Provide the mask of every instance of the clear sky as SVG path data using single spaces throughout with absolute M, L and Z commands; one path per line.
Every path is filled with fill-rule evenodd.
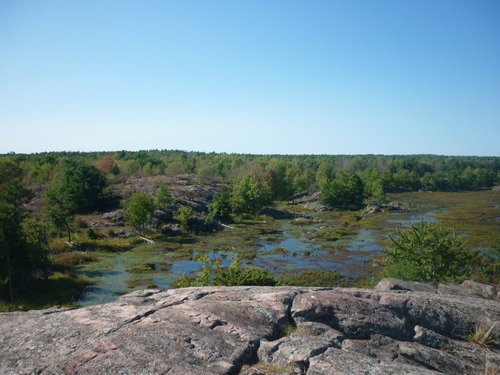
M 342 0 L 263 0 L 143 1 L 69 0 L 52 1 L 1 0 L 0 5 L 0 152 L 30 153 L 48 151 L 95 151 L 165 149 L 193 151 L 264 154 L 424 154 L 500 156 L 500 1 L 496 0 Z

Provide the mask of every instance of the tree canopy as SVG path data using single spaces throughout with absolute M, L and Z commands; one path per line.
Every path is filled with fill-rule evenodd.
M 341 207 L 346 208 L 350 206 L 352 207 L 356 207 L 362 202 L 363 198 L 364 186 L 363 182 L 359 176 L 352 172 L 347 170 L 342 170 L 335 175 L 334 178 L 324 183 L 320 198 L 321 203 L 335 207 Z
M 137 227 L 140 234 L 143 235 L 146 231 L 147 225 L 151 223 L 153 215 L 155 208 L 155 203 L 153 199 L 149 194 L 142 192 L 134 192 L 131 197 L 128 204 L 128 212 L 126 218 L 131 224 Z

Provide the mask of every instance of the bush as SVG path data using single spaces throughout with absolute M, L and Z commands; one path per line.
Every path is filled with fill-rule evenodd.
M 171 287 L 176 288 L 198 286 L 271 286 L 277 285 L 273 273 L 262 268 L 257 268 L 241 269 L 239 265 L 239 258 L 236 258 L 230 266 L 226 268 L 222 267 L 218 258 L 214 263 L 205 254 L 198 259 L 204 263 L 202 271 L 195 277 L 189 277 L 184 275 L 178 279 L 171 282 Z
M 382 262 L 385 277 L 391 277 L 406 280 L 436 283 L 470 275 L 480 262 L 479 253 L 471 250 L 465 246 L 464 241 L 455 231 L 437 224 L 421 222 L 418 226 L 413 225 L 408 229 L 402 230 L 398 227 L 395 236 L 388 235 L 391 243 L 383 252 L 388 256 Z

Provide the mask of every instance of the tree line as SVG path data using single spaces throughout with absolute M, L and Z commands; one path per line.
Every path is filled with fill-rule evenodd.
M 109 152 L 55 152 L 32 154 L 16 154 L 0 155 L 13 161 L 22 169 L 24 181 L 31 183 L 43 183 L 51 180 L 61 167 L 61 160 L 78 160 L 97 167 L 104 175 L 113 176 L 117 180 L 133 176 L 179 175 L 185 173 L 193 173 L 198 183 L 218 181 L 231 182 L 252 171 L 262 178 L 270 171 L 276 176 L 268 175 L 267 178 L 275 178 L 279 185 L 279 195 L 272 198 L 282 198 L 295 192 L 322 187 L 324 182 L 342 170 L 347 170 L 356 174 L 362 179 L 368 192 L 382 188 L 385 192 L 426 190 L 443 191 L 476 190 L 500 183 L 500 157 L 490 157 L 421 155 L 259 155 L 190 152 L 174 150 L 152 150 L 132 152 L 127 151 Z

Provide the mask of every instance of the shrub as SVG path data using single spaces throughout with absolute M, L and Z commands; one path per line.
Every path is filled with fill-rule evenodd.
M 213 262 L 205 255 L 199 257 L 199 259 L 204 265 L 197 277 L 189 277 L 184 275 L 170 283 L 173 288 L 178 288 L 196 286 L 241 286 L 245 285 L 252 286 L 272 286 L 276 285 L 276 281 L 272 272 L 262 268 L 255 268 L 241 269 L 239 265 L 239 258 L 236 258 L 230 266 L 226 268 L 220 265 L 220 260 L 218 259 Z
M 413 225 L 409 228 L 404 230 L 397 228 L 395 236 L 389 235 L 390 245 L 383 251 L 387 257 L 381 262 L 384 268 L 384 276 L 415 281 L 436 283 L 469 275 L 479 265 L 480 259 L 479 253 L 471 250 L 465 246 L 464 241 L 455 231 L 437 224 L 421 222 L 418 226 Z

